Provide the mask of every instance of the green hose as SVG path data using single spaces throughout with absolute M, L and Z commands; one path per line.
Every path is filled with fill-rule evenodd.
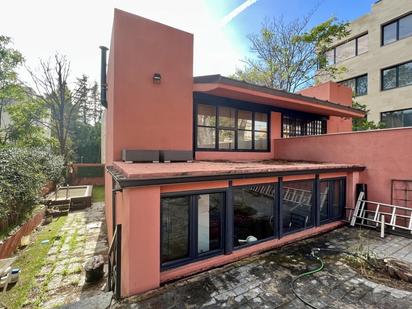
M 305 304 L 310 307 L 315 309 L 319 309 L 317 307 L 304 300 L 296 291 L 294 286 L 297 280 L 298 280 L 303 277 L 312 275 L 316 273 L 321 271 L 324 267 L 324 263 L 321 258 L 315 255 L 314 251 L 313 250 L 311 254 L 319 263 L 320 261 L 320 265 L 317 269 L 303 273 L 299 275 L 295 278 L 292 280 L 291 285 L 292 290 L 296 297 L 300 300 Z

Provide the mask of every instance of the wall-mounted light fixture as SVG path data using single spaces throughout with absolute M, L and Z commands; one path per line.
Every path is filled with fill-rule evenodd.
M 160 84 L 161 82 L 161 74 L 159 73 L 154 73 L 153 78 L 153 83 L 156 84 Z

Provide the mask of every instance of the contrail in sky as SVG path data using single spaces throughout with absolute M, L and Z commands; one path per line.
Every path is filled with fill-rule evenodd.
M 230 22 L 238 15 L 250 6 L 257 2 L 259 0 L 246 0 L 246 1 L 232 11 L 228 14 L 222 18 L 222 19 L 219 23 L 219 27 L 221 27 L 221 28 L 225 26 Z

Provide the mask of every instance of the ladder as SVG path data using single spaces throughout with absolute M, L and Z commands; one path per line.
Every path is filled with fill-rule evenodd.
M 398 229 L 412 233 L 412 208 L 370 201 L 364 200 L 364 192 L 360 192 L 357 202 L 350 221 L 350 225 L 353 226 L 358 225 L 370 227 L 381 227 L 382 232 L 387 226 L 393 230 Z

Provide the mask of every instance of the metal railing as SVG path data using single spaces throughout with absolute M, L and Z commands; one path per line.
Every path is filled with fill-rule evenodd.
M 122 228 L 121 224 L 117 224 L 115 228 L 111 243 L 109 247 L 108 254 L 108 277 L 107 286 L 109 291 L 113 291 L 115 299 L 121 299 L 121 254 Z

